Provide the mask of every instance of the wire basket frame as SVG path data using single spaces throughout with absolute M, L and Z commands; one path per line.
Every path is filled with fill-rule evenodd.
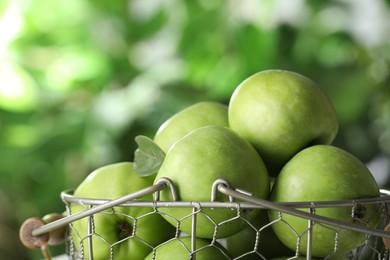
M 149 248 L 151 252 L 155 252 L 160 247 L 169 242 L 174 241 L 180 243 L 184 249 L 188 251 L 189 259 L 195 259 L 203 250 L 216 249 L 227 259 L 244 259 L 250 255 L 256 259 L 270 259 L 260 250 L 262 242 L 262 232 L 281 222 L 289 225 L 286 216 L 291 215 L 307 220 L 307 228 L 304 233 L 298 233 L 290 226 L 291 230 L 296 236 L 296 250 L 291 252 L 288 259 L 312 259 L 313 226 L 321 226 L 334 232 L 334 252 L 324 259 L 389 259 L 388 249 L 384 245 L 383 240 L 390 239 L 390 233 L 382 229 L 390 220 L 389 206 L 390 200 L 390 192 L 381 189 L 381 197 L 352 200 L 337 201 L 299 202 L 277 203 L 254 197 L 244 191 L 233 187 L 225 180 L 216 180 L 211 188 L 210 201 L 179 201 L 174 185 L 168 178 L 162 178 L 154 185 L 149 187 L 113 200 L 80 198 L 73 196 L 71 191 L 61 192 L 61 197 L 65 204 L 68 216 L 62 219 L 43 226 L 33 231 L 33 235 L 39 235 L 64 225 L 69 225 L 71 233 L 78 235 L 78 230 L 73 226 L 73 222 L 82 218 L 88 218 L 88 234 L 82 238 L 79 234 L 79 240 L 87 243 L 76 245 L 70 234 L 67 252 L 70 259 L 93 259 L 93 238 L 104 240 L 110 250 L 107 259 L 116 259 L 114 248 L 129 239 L 136 239 Z M 118 207 L 149 208 L 149 212 L 137 217 L 127 215 L 123 216 L 135 220 L 133 230 L 137 228 L 137 221 L 152 214 L 164 215 L 163 208 L 186 208 L 192 211 L 184 218 L 192 222 L 190 235 L 182 232 L 180 228 L 183 219 L 177 219 L 172 216 L 168 216 L 176 222 L 176 232 L 170 239 L 159 245 L 150 244 L 134 232 L 120 241 L 111 244 L 97 233 L 94 218 L 99 214 L 124 214 L 116 210 Z M 245 222 L 248 227 L 255 233 L 253 248 L 236 256 L 231 256 L 223 247 L 225 239 L 217 239 L 217 232 L 223 225 L 238 219 Z M 260 227 L 256 227 L 242 215 L 242 210 L 263 209 L 277 211 L 279 218 L 273 221 L 266 223 Z M 352 230 L 366 235 L 363 243 L 349 252 L 339 252 L 338 248 L 341 238 L 339 233 L 343 230 Z M 197 245 L 198 216 L 206 216 L 215 226 L 215 232 L 208 245 Z M 381 219 L 377 227 L 370 227 L 364 223 L 356 223 L 357 218 L 363 206 L 373 204 L 378 205 L 378 213 Z M 339 207 L 349 207 L 351 211 L 351 218 L 348 222 L 325 217 L 316 214 L 316 210 L 322 208 L 336 208 Z M 230 209 L 236 212 L 235 217 L 216 223 L 208 216 L 206 209 Z M 173 201 L 160 201 L 159 194 L 163 189 L 170 189 Z M 230 201 L 224 202 L 215 201 L 217 192 L 227 195 Z M 83 205 L 86 210 L 74 214 L 71 209 L 75 205 Z M 149 194 L 155 195 L 153 201 L 147 201 L 137 200 Z M 298 249 L 306 245 L 306 250 L 304 254 Z M 191 241 L 187 244 L 183 242 L 187 238 Z M 307 212 L 297 209 L 308 208 Z

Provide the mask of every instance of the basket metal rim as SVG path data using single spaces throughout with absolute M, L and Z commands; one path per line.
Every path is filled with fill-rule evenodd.
M 119 204 L 116 206 L 129 207 L 176 207 L 183 208 L 187 207 L 196 208 L 202 207 L 207 208 L 260 208 L 266 208 L 264 207 L 250 202 L 226 201 L 222 202 L 214 201 L 170 201 L 148 200 L 142 200 L 138 199 Z M 364 198 L 347 200 L 319 201 L 307 201 L 285 202 L 274 202 L 277 204 L 287 206 L 294 208 L 319 208 L 342 207 L 361 205 L 385 203 L 390 201 L 390 190 L 382 189 L 381 188 L 379 197 Z M 79 197 L 73 195 L 74 190 L 71 189 L 61 192 L 61 197 L 64 203 L 74 203 L 88 205 L 100 205 L 112 201 L 109 199 L 103 199 Z

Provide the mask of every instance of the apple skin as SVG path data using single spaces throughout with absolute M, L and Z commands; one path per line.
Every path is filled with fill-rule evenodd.
M 210 101 L 203 101 L 194 104 L 180 111 L 169 118 L 163 123 L 157 131 L 154 137 L 155 144 L 156 142 L 164 152 L 167 152 L 171 145 L 193 130 L 197 128 L 209 125 L 217 125 L 228 126 L 228 106 L 218 102 Z
M 68 231 L 68 226 L 64 226 L 49 232 L 49 237 L 48 244 L 51 245 L 59 245 L 65 243 Z M 46 224 L 61 219 L 66 216 L 64 214 L 54 213 L 49 213 L 42 217 L 42 219 Z
M 190 259 L 191 243 L 191 237 L 182 237 L 178 239 L 173 239 L 155 249 L 155 252 L 151 252 L 144 260 L 153 260 L 151 259 L 160 260 L 175 260 Z M 196 238 L 196 250 L 200 250 L 195 254 L 197 260 L 211 260 L 209 259 L 218 260 L 223 260 L 232 259 L 226 253 L 222 247 L 217 243 L 211 244 L 211 241 L 203 239 Z M 152 257 L 155 253 L 155 258 Z
M 380 196 L 380 192 L 376 182 L 369 170 L 360 160 L 351 154 L 339 148 L 328 145 L 316 145 L 305 149 L 298 153 L 285 165 L 276 179 L 270 195 L 270 200 L 275 202 L 352 200 L 354 199 L 376 197 Z M 312 253 L 313 257 L 324 257 L 332 253 L 334 249 L 335 234 L 334 230 L 338 228 L 327 225 L 322 226 L 317 222 L 313 227 Z M 339 234 L 338 252 L 345 253 L 360 245 L 365 239 L 365 234 L 348 230 L 343 228 Z M 272 225 L 275 233 L 284 244 L 292 250 L 296 248 L 297 238 L 288 225 L 281 220 Z M 335 207 L 331 208 L 316 208 L 316 214 L 339 220 L 352 221 L 351 216 L 352 211 L 351 207 Z M 365 213 L 353 220 L 357 223 L 363 221 L 373 228 L 377 225 L 379 218 L 378 205 L 364 205 Z M 282 218 L 299 234 L 303 234 L 307 229 L 308 224 L 307 220 L 283 213 Z M 305 255 L 307 234 L 304 234 L 301 238 L 299 253 Z M 268 210 L 271 222 L 280 218 L 276 211 Z M 309 209 L 300 209 L 306 211 Z
M 252 75 L 243 81 L 235 90 L 230 98 L 228 115 L 230 128 L 246 139 L 257 149 L 264 161 L 271 176 L 276 176 L 285 163 L 295 154 L 302 149 L 315 144 L 331 144 L 338 131 L 338 119 L 334 108 L 330 100 L 316 83 L 304 76 L 293 72 L 281 70 L 265 70 Z
M 138 218 L 137 223 L 136 236 L 144 240 L 153 247 L 175 236 L 175 229 L 158 214 L 143 215 L 153 212 L 153 208 L 131 207 L 115 207 L 114 210 L 120 214 L 112 214 L 113 210 L 107 210 L 94 215 L 95 231 L 96 235 L 92 235 L 93 245 L 93 259 L 110 259 L 110 246 L 97 236 L 102 236 L 108 243 L 112 244 L 132 234 L 134 225 L 134 219 L 124 215 L 123 214 Z M 133 168 L 133 163 L 129 162 L 118 163 L 107 165 L 97 169 L 88 175 L 86 179 L 78 186 L 73 195 L 82 198 L 110 199 L 114 199 L 150 186 L 153 184 L 153 177 L 141 177 L 136 174 Z M 135 238 L 131 238 L 116 245 L 113 248 L 114 259 L 143 259 L 153 249 Z M 88 238 L 80 242 L 80 238 L 84 238 L 88 233 L 88 218 L 83 218 L 72 223 L 73 228 L 71 228 L 72 238 L 77 250 L 81 251 L 81 243 L 84 248 L 85 259 L 91 258 L 88 254 Z M 71 208 L 71 215 L 86 209 L 83 205 L 77 204 L 73 204 Z M 154 196 L 148 195 L 138 200 L 152 200 Z
M 245 253 L 253 251 L 255 246 L 256 238 L 256 232 L 254 229 L 260 230 L 259 242 L 257 252 L 267 259 L 274 257 L 281 257 L 287 255 L 294 256 L 295 252 L 286 247 L 284 244 L 282 244 L 275 234 L 271 226 L 263 227 L 270 223 L 267 213 L 267 211 L 261 211 L 251 223 L 254 227 L 249 226 L 243 230 L 238 233 L 226 238 L 224 242 L 225 243 L 221 242 L 225 247 L 230 254 L 234 258 L 244 255 Z M 260 259 L 259 254 L 254 253 L 238 258 L 244 260 L 253 260 Z
M 156 181 L 165 176 L 173 181 L 179 200 L 184 201 L 210 201 L 212 185 L 214 181 L 221 178 L 227 180 L 233 187 L 242 189 L 257 197 L 266 198 L 269 194 L 269 179 L 267 170 L 260 156 L 250 144 L 227 127 L 212 125 L 196 129 L 178 141 L 170 148 L 160 169 L 156 176 Z M 175 219 L 164 217 L 175 226 L 179 223 L 175 220 L 180 220 L 180 229 L 186 233 L 191 234 L 191 217 L 192 209 L 186 208 L 160 208 L 160 210 L 174 217 Z M 196 236 L 203 238 L 212 238 L 216 226 L 203 214 L 197 214 L 197 223 Z M 202 208 L 202 212 L 208 214 L 212 220 L 218 223 L 237 216 L 237 210 L 227 209 L 218 209 Z M 243 220 L 234 220 L 220 226 L 217 234 L 218 238 L 229 236 L 242 230 L 246 225 Z M 171 192 L 168 188 L 160 192 L 160 201 L 172 201 Z M 257 214 L 259 210 L 241 210 L 241 216 L 251 219 Z M 229 201 L 229 197 L 217 192 L 216 201 Z

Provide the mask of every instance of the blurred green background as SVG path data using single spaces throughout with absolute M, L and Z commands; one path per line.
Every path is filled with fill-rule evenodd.
M 238 84 L 248 76 L 261 70 L 274 68 L 291 70 L 305 75 L 317 82 L 330 97 L 336 108 L 340 121 L 340 130 L 335 144 L 356 155 L 368 165 L 383 188 L 388 187 L 390 144 L 390 2 L 383 0 L 349 0 L 327 1 L 280 0 L 274 1 L 258 0 L 236 1 L 123 0 L 109 1 L 70 0 L 66 1 L 30 0 L 2 0 L 0 7 L 0 259 L 42 259 L 40 252 L 24 249 L 18 240 L 18 228 L 25 219 L 65 210 L 59 195 L 62 190 L 76 187 L 90 171 L 105 164 L 132 159 L 135 148 L 134 136 L 142 134 L 152 137 L 159 126 L 165 119 L 180 109 L 200 100 L 213 100 L 228 104 L 230 96 Z M 64 253 L 64 246 L 50 248 L 53 255 Z

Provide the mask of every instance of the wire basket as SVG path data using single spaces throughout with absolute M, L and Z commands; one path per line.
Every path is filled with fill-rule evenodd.
M 117 249 L 124 243 L 135 241 L 151 252 L 151 260 L 158 255 L 159 249 L 168 243 L 176 243 L 182 250 L 186 250 L 188 254 L 188 259 L 209 259 L 201 254 L 211 250 L 222 258 L 215 259 L 273 259 L 269 252 L 270 247 L 264 246 L 269 238 L 265 234 L 272 229 L 274 225 L 284 223 L 295 237 L 295 249 L 284 252 L 282 248 L 273 248 L 279 258 L 283 251 L 285 259 L 319 259 L 312 256 L 312 249 L 316 242 L 312 231 L 318 227 L 327 229 L 335 235 L 331 241 L 333 251 L 320 259 L 389 259 L 390 232 L 387 231 L 387 225 L 390 221 L 389 207 L 390 199 L 390 191 L 381 190 L 381 197 L 375 198 L 342 201 L 302 202 L 276 203 L 254 197 L 239 189 L 231 187 L 225 180 L 216 180 L 211 188 L 210 201 L 178 201 L 174 185 L 169 179 L 163 178 L 152 186 L 113 200 L 91 199 L 75 197 L 70 190 L 60 194 L 66 206 L 67 217 L 41 226 L 31 230 L 31 237 L 38 237 L 60 227 L 69 225 L 69 232 L 67 242 L 67 254 L 70 259 L 99 259 L 95 253 L 97 240 L 106 247 L 107 254 L 104 259 L 122 259 L 121 254 Z M 159 244 L 151 243 L 138 232 L 143 219 L 148 218 L 155 215 L 170 220 L 174 230 L 169 238 Z M 218 238 L 218 232 L 235 221 L 239 221 L 246 226 L 243 230 L 250 230 L 252 242 L 248 243 L 247 251 L 237 252 L 233 255 L 226 248 L 229 238 Z M 113 242 L 99 233 L 99 223 L 95 220 L 102 215 L 111 217 L 115 215 L 131 220 L 132 226 L 131 231 L 118 241 Z M 341 220 L 317 215 L 316 211 L 322 208 L 338 208 L 341 207 L 350 210 L 351 219 L 347 220 Z M 255 225 L 251 219 L 247 219 L 245 213 L 252 210 L 260 210 L 260 212 L 274 211 L 279 215 L 276 219 Z M 344 238 L 342 234 L 346 229 L 364 237 L 356 247 L 347 252 L 339 250 Z M 364 213 L 364 208 L 369 205 L 377 205 L 377 211 L 368 218 L 380 217 L 379 224 L 372 228 L 362 221 L 359 215 Z M 206 218 L 213 225 L 214 231 L 212 236 L 208 239 L 197 240 L 198 231 L 203 227 L 199 224 L 199 218 Z M 214 221 L 209 215 L 210 210 L 230 210 L 234 215 L 222 221 Z M 307 222 L 304 232 L 295 230 L 289 222 L 291 215 Z M 188 214 L 179 218 L 168 214 L 165 209 L 179 209 L 188 209 Z M 160 201 L 159 194 L 164 189 L 170 189 L 174 201 Z M 143 214 L 135 216 L 125 213 L 122 209 L 139 208 L 147 209 Z M 82 219 L 87 222 L 87 232 L 82 234 L 75 223 Z M 217 193 L 222 193 L 230 199 L 226 202 L 216 202 Z M 183 232 L 181 228 L 185 221 L 190 222 L 191 228 L 190 232 Z M 142 198 L 149 194 L 154 194 L 154 200 L 143 202 Z M 74 213 L 75 206 L 84 208 Z M 154 232 L 159 232 L 158 226 Z

